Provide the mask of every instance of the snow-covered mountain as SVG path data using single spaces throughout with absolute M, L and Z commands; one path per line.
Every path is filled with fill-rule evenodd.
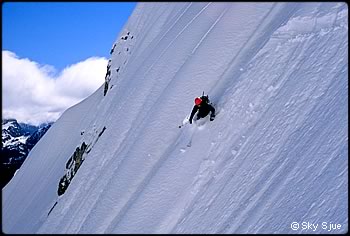
M 217 3 L 199 2 L 159 3 L 139 3 L 113 45 L 104 83 L 96 92 L 80 103 L 68 109 L 47 132 L 33 149 L 17 174 L 3 190 L 3 232 L 8 233 L 280 233 L 345 233 L 348 229 L 348 10 L 346 3 L 272 3 Z M 199 125 L 186 123 L 186 118 L 193 108 L 193 99 L 204 91 L 208 94 L 217 111 L 216 120 Z
M 2 137 L 1 160 L 1 171 L 2 175 L 1 182 L 1 188 L 5 186 L 9 181 L 12 177 L 15 172 L 22 164 L 27 156 L 29 152 L 45 133 L 53 123 L 45 123 L 38 126 L 34 126 L 29 124 L 22 123 L 18 123 L 16 119 L 2 119 Z
M 2 147 L 10 147 L 12 146 L 14 148 L 23 144 L 25 144 L 27 138 L 34 132 L 35 132 L 35 127 L 30 125 L 25 126 L 21 126 L 17 121 L 16 119 L 3 119 L 2 122 Z

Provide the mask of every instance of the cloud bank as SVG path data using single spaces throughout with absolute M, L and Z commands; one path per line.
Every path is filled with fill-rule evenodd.
M 14 118 L 19 121 L 36 125 L 46 122 L 56 121 L 66 109 L 78 103 L 94 92 L 99 87 L 104 83 L 104 78 L 108 61 L 106 58 L 92 57 L 86 60 L 72 65 L 57 74 L 54 67 L 46 65 L 41 65 L 26 58 L 19 58 L 15 53 L 8 51 L 2 51 L 2 104 L 3 108 L 2 113 L 3 118 Z

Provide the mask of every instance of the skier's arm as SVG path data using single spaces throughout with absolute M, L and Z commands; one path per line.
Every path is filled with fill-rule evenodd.
M 215 116 L 215 108 L 211 105 L 209 106 L 211 113 L 212 114 L 210 115 Z
M 196 106 L 194 106 L 191 113 L 189 120 L 190 124 L 192 124 L 192 120 L 194 116 L 198 109 L 198 107 Z

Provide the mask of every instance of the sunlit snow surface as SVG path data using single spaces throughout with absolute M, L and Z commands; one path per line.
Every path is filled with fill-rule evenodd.
M 348 9 L 346 3 L 187 3 L 146 3 L 139 3 L 116 41 L 116 46 L 111 57 L 111 79 L 107 95 L 103 96 L 103 86 L 81 103 L 67 110 L 33 149 L 17 174 L 3 190 L 3 232 L 8 233 L 266 233 L 344 233 L 348 231 Z M 178 128 L 192 109 L 193 99 L 204 91 L 208 93 L 218 113 L 214 122 L 208 121 L 200 126 L 187 124 Z M 94 144 L 64 195 L 58 198 L 57 191 L 59 180 L 64 174 L 66 162 L 82 142 Z M 106 131 L 97 138 L 104 126 Z M 120 38 L 128 35 L 127 41 Z

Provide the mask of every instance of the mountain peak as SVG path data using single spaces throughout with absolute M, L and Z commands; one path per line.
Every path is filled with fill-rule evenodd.
M 29 152 L 35 145 L 45 133 L 51 125 L 49 124 L 44 124 L 37 127 L 35 126 L 23 123 L 18 123 L 16 119 L 3 119 L 2 134 L 1 164 L 1 169 L 3 174 L 1 183 L 1 187 L 5 186 L 9 181 L 12 177 L 14 173 L 22 164 L 26 158 Z

